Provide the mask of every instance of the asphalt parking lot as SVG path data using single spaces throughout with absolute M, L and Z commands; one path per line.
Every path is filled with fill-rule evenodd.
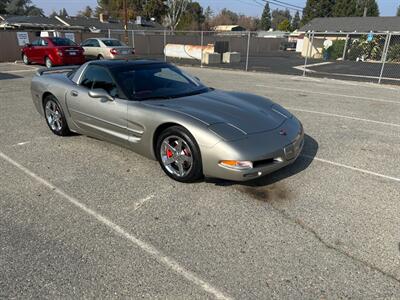
M 0 64 L 0 254 L 0 298 L 120 298 L 124 297 L 139 298 L 197 299 L 210 298 L 230 299 L 307 298 L 331 299 L 346 298 L 398 298 L 400 288 L 400 88 L 334 80 L 214 69 L 183 68 L 214 88 L 251 92 L 268 97 L 289 109 L 303 122 L 307 136 L 303 153 L 296 163 L 265 178 L 245 184 L 213 180 L 187 185 L 174 182 L 164 175 L 156 162 L 145 159 L 127 149 L 80 135 L 63 138 L 53 135 L 33 107 L 29 87 L 35 68 L 11 64 Z

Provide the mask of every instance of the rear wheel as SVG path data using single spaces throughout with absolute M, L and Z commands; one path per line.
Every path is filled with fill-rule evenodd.
M 197 181 L 203 176 L 200 150 L 195 140 L 188 130 L 178 126 L 173 126 L 162 132 L 157 141 L 156 151 L 157 157 L 161 167 L 166 174 L 174 180 L 187 183 Z
M 104 60 L 104 58 L 100 53 L 97 58 L 99 60 Z
M 57 99 L 52 95 L 50 95 L 45 98 L 44 103 L 44 109 L 46 122 L 52 132 L 57 135 L 62 136 L 66 136 L 70 134 L 70 132 L 65 116 Z
M 26 65 L 30 65 L 31 64 L 26 54 L 23 54 L 22 57 L 23 63 Z
M 49 68 L 53 67 L 53 64 L 50 58 L 48 57 L 46 57 L 45 60 L 45 64 L 47 68 Z

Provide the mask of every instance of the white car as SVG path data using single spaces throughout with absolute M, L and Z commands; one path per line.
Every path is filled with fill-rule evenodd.
M 134 48 L 128 46 L 116 39 L 108 38 L 91 38 L 84 41 L 81 45 L 84 50 L 84 54 L 87 59 L 111 59 L 124 60 L 133 59 L 135 54 Z

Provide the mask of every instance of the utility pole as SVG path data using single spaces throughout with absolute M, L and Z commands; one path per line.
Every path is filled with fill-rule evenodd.
M 127 44 L 129 43 L 128 30 L 128 13 L 127 0 L 123 0 L 124 19 L 124 28 L 125 40 L 125 44 Z
M 367 15 L 367 11 L 368 9 L 366 5 L 364 8 L 363 18 L 364 17 L 368 16 Z

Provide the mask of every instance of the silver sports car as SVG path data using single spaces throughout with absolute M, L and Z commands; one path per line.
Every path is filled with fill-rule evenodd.
M 158 160 L 163 171 L 173 179 L 183 182 L 193 182 L 204 176 L 239 181 L 254 179 L 272 172 L 294 162 L 302 150 L 304 138 L 303 127 L 299 120 L 284 108 L 265 98 L 255 95 L 236 92 L 227 92 L 213 89 L 202 84 L 199 79 L 190 76 L 171 64 L 158 61 L 91 61 L 79 67 L 64 67 L 40 70 L 32 81 L 31 90 L 34 104 L 54 134 L 64 136 L 72 132 L 83 134 L 122 145 L 146 157 Z

